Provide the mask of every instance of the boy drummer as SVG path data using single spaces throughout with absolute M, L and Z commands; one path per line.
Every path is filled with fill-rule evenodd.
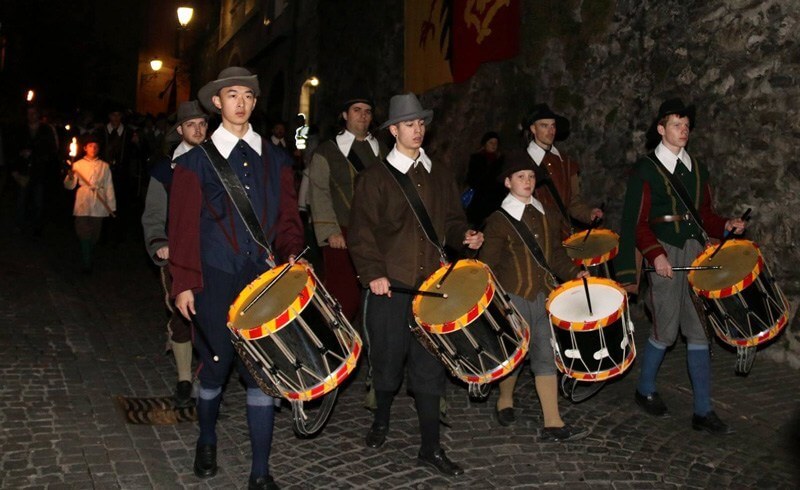
M 509 191 L 499 210 L 489 216 L 484 233 L 486 239 L 479 258 L 490 266 L 500 282 L 510 292 L 511 300 L 531 327 L 531 369 L 534 374 L 536 390 L 543 410 L 544 426 L 540 433 L 540 441 L 574 441 L 586 437 L 590 430 L 564 423 L 559 412 L 556 367 L 550 341 L 551 329 L 545 306 L 546 296 L 556 284 L 551 270 L 561 278 L 584 277 L 588 272 L 580 272 L 567 256 L 560 243 L 561 221 L 557 209 L 543 204 L 532 195 L 536 184 L 534 164 L 522 151 L 507 154 L 505 165 L 499 177 Z M 509 425 L 514 422 L 513 393 L 519 371 L 513 373 L 499 384 L 500 397 L 497 403 L 498 419 L 501 425 Z M 511 220 L 526 228 L 532 236 L 539 253 L 537 258 L 520 236 Z

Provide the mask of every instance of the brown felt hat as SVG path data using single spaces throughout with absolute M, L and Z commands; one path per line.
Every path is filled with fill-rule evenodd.
M 210 82 L 203 86 L 198 92 L 198 99 L 205 109 L 211 112 L 219 114 L 220 110 L 212 103 L 212 97 L 218 94 L 220 90 L 226 87 L 239 86 L 244 86 L 251 89 L 256 97 L 260 95 L 258 77 L 245 68 L 236 66 L 226 68 L 220 72 L 217 79 Z

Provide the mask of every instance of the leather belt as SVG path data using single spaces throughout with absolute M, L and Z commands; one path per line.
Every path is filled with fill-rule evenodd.
M 691 220 L 691 216 L 687 214 L 682 215 L 669 215 L 659 216 L 655 218 L 652 218 L 648 221 L 653 224 L 674 222 L 687 221 Z

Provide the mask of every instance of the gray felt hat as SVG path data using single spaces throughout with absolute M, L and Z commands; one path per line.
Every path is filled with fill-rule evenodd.
M 433 111 L 429 109 L 427 110 L 423 109 L 421 104 L 415 94 L 411 93 L 399 95 L 393 96 L 390 100 L 389 116 L 385 122 L 381 125 L 380 129 L 384 129 L 392 125 L 400 122 L 419 119 L 423 119 L 426 125 L 431 123 L 433 116 Z
M 217 79 L 210 82 L 203 86 L 198 92 L 198 99 L 203 106 L 208 111 L 219 114 L 220 110 L 215 107 L 212 101 L 212 97 L 225 87 L 238 86 L 244 86 L 253 90 L 255 96 L 259 96 L 260 92 L 258 78 L 245 68 L 236 66 L 226 68 L 220 72 Z
M 201 118 L 208 120 L 209 116 L 200 106 L 197 100 L 181 102 L 177 111 L 176 121 L 170 130 L 169 133 L 175 132 L 182 123 L 192 119 Z

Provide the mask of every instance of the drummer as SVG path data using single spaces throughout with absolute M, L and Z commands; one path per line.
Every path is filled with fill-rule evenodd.
M 409 93 L 392 97 L 387 121 L 382 125 L 395 139 L 395 144 L 383 163 L 366 168 L 357 176 L 349 228 L 349 250 L 361 283 L 368 289 L 364 309 L 365 325 L 369 338 L 369 356 L 377 402 L 374 419 L 365 439 L 367 447 L 378 448 L 384 444 L 389 430 L 391 404 L 404 379 L 404 370 L 408 370 L 408 386 L 414 397 L 421 437 L 418 464 L 430 466 L 449 476 L 462 475 L 463 469 L 448 458 L 440 444 L 439 408 L 445 385 L 444 366 L 413 337 L 408 327 L 412 294 L 390 291 L 392 287 L 411 288 L 419 284 L 440 266 L 440 245 L 429 241 L 414 213 L 426 211 L 436 235 L 450 244 L 478 249 L 483 242 L 483 234 L 468 229 L 453 175 L 442 165 L 433 163 L 422 147 L 426 129 L 433 117 L 433 111 L 424 109 L 415 95 Z M 394 172 L 406 175 L 422 203 L 422 210 L 412 209 L 398 183 L 405 180 Z
M 539 439 L 543 442 L 564 442 L 582 439 L 589 434 L 590 430 L 565 423 L 559 414 L 557 373 L 551 342 L 550 324 L 545 308 L 546 295 L 557 285 L 550 272 L 554 272 L 562 279 L 587 276 L 587 272 L 578 270 L 568 257 L 560 243 L 561 220 L 557 209 L 533 197 L 536 181 L 534 164 L 522 150 L 506 154 L 506 161 L 499 177 L 509 191 L 499 210 L 489 216 L 485 229 L 485 242 L 479 257 L 489 265 L 504 288 L 510 292 L 511 300 L 531 327 L 531 369 L 534 375 L 536 391 L 543 411 L 543 425 Z M 499 398 L 497 402 L 497 418 L 500 425 L 507 426 L 514 422 L 513 393 L 519 373 L 519 368 L 499 384 Z M 542 255 L 537 259 L 516 231 L 512 219 L 528 229 L 533 236 Z
M 694 123 L 695 106 L 685 106 L 680 99 L 671 99 L 662 103 L 653 124 L 659 142 L 654 151 L 638 160 L 628 181 L 623 213 L 621 242 L 616 267 L 618 280 L 629 289 L 636 277 L 635 248 L 656 270 L 650 277 L 650 292 L 645 300 L 653 315 L 653 329 L 641 358 L 641 371 L 634 400 L 647 414 L 658 417 L 667 416 L 668 411 L 656 388 L 656 377 L 667 348 L 675 342 L 679 331 L 686 337 L 688 369 L 693 391 L 693 407 L 692 428 L 714 434 L 728 434 L 734 431 L 714 413 L 711 401 L 711 374 L 708 338 L 692 299 L 685 272 L 673 271 L 673 266 L 688 266 L 704 248 L 704 232 L 720 239 L 724 233 L 741 233 L 746 226 L 742 219 L 727 220 L 717 215 L 712 208 L 708 169 L 695 158 L 690 157 L 685 148 Z M 680 198 L 681 186 L 702 222 L 698 224 Z M 681 185 L 674 188 L 671 178 Z
M 576 161 L 563 154 L 554 146 L 554 142 L 566 140 L 570 132 L 568 119 L 553 112 L 547 104 L 541 103 L 535 105 L 525 118 L 523 122 L 529 141 L 527 152 L 535 167 L 538 179 L 535 195 L 538 200 L 555 208 L 563 220 L 562 238 L 567 238 L 571 233 L 571 225 L 572 219 L 589 224 L 595 219 L 602 219 L 604 214 L 600 208 L 592 208 L 581 198 L 579 180 L 579 167 Z
M 273 430 L 275 400 L 261 391 L 253 378 L 236 355 L 226 323 L 229 306 L 245 286 L 267 269 L 267 252 L 253 240 L 205 152 L 206 148 L 198 146 L 177 159 L 171 188 L 168 225 L 170 271 L 173 277 L 172 293 L 177 308 L 188 319 L 193 319 L 198 331 L 192 338 L 202 364 L 198 374 L 200 382 L 197 409 L 200 432 L 195 452 L 194 473 L 200 478 L 210 478 L 217 473 L 217 438 L 216 429 L 223 389 L 235 365 L 247 388 L 246 409 L 252 455 L 248 489 L 269 489 L 278 488 L 269 472 L 268 464 Z M 299 216 L 291 169 L 272 145 L 265 144 L 249 122 L 259 91 L 258 78 L 244 68 L 230 67 L 221 71 L 218 78 L 199 89 L 198 99 L 207 110 L 221 115 L 222 123 L 210 138 L 212 145 L 207 151 L 216 150 L 245 189 L 242 198 L 250 203 L 254 221 L 262 226 L 264 234 L 277 229 L 269 238 L 279 256 L 275 260 L 289 260 L 302 249 L 304 236 Z

